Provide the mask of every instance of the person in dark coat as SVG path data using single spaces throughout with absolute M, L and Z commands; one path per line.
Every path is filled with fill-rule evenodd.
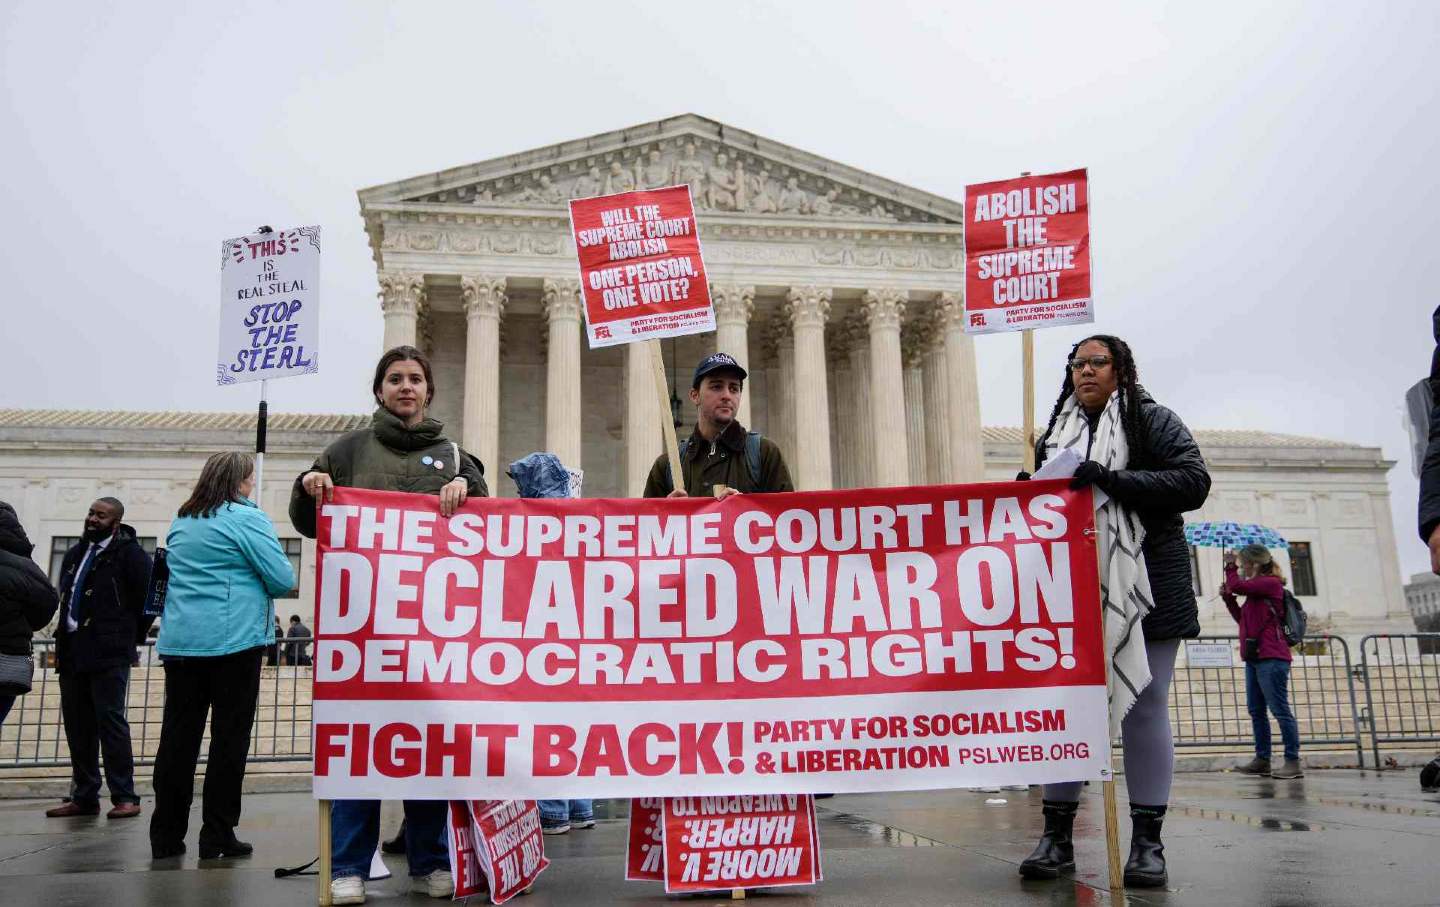
M 129 672 L 153 619 L 143 614 L 152 561 L 139 544 L 133 528 L 121 522 L 125 506 L 115 498 L 97 498 L 88 511 L 81 540 L 67 552 L 62 563 L 60 589 L 60 616 L 56 631 L 56 660 L 61 692 L 61 708 L 72 766 L 73 783 L 70 801 L 47 811 L 48 818 L 91 815 L 99 813 L 100 753 L 104 754 L 105 777 L 113 805 L 108 818 L 128 818 L 140 815 L 140 802 L 134 788 L 131 737 L 125 709 Z
M 1421 540 L 1429 547 L 1433 572 L 1440 576 L 1440 306 L 1432 315 L 1432 323 L 1436 347 L 1432 355 L 1432 365 L 1429 379 L 1434 407 L 1430 414 L 1427 446 L 1421 469 L 1418 508 L 1419 532 Z
M 1095 486 L 1139 519 L 1143 532 L 1141 551 L 1151 593 L 1150 608 L 1141 621 L 1151 682 L 1139 692 L 1122 725 L 1126 779 L 1131 802 L 1132 846 L 1124 872 L 1127 887 L 1160 887 L 1169 880 L 1160 835 L 1172 783 L 1174 748 L 1168 708 L 1169 685 L 1180 640 L 1199 636 L 1199 620 L 1181 514 L 1203 506 L 1211 481 L 1197 444 L 1178 415 L 1158 403 L 1138 384 L 1138 370 L 1130 347 L 1118 337 L 1097 334 L 1078 343 L 1070 351 L 1060 394 L 1045 432 L 1037 442 L 1037 466 L 1044 463 L 1048 441 L 1060 415 L 1073 398 L 1090 424 L 1089 443 L 1094 444 L 1096 423 L 1107 409 L 1116 403 L 1129 457 L 1123 468 L 1109 468 L 1088 456 L 1072 477 L 1071 488 Z M 1074 870 L 1072 828 L 1082 786 L 1079 782 L 1044 785 L 1045 832 L 1031 855 L 1020 866 L 1022 877 L 1052 879 Z
M 31 639 L 33 632 L 42 629 L 56 613 L 58 598 L 45 573 L 30 557 L 33 548 L 12 506 L 0 500 L 0 655 L 29 656 L 32 651 Z M 11 693 L 0 692 L 0 725 L 4 722 L 17 697 Z

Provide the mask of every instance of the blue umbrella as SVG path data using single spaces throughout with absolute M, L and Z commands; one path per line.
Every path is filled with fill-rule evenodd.
M 1214 547 L 1236 549 L 1248 544 L 1258 544 L 1270 548 L 1288 548 L 1288 543 L 1275 530 L 1256 524 L 1241 524 L 1229 521 L 1186 523 L 1183 534 L 1190 545 L 1198 547 Z

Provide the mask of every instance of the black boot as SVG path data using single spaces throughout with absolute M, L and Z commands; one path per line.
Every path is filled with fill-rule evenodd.
M 1167 809 L 1166 805 L 1152 806 L 1131 804 L 1132 836 L 1130 855 L 1124 869 L 1124 883 L 1126 887 L 1147 888 L 1165 887 L 1168 877 L 1161 834 L 1163 819 Z
M 1057 879 L 1061 873 L 1074 871 L 1073 824 L 1079 802 L 1043 800 L 1043 813 L 1045 821 L 1045 829 L 1033 852 L 1019 866 L 1019 874 L 1028 879 Z

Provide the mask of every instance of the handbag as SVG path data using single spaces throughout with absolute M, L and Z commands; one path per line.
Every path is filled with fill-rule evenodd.
M 34 667 L 33 657 L 29 655 L 0 654 L 0 695 L 16 696 L 26 694 L 31 690 Z

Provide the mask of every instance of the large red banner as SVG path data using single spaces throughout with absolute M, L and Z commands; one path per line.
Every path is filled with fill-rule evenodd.
M 1001 332 L 1094 321 L 1091 282 L 1088 181 L 1087 170 L 1081 169 L 1063 173 L 1025 177 L 967 186 L 965 213 L 966 282 L 965 303 L 967 332 L 973 334 Z
M 594 348 L 715 330 L 714 313 L 702 258 L 689 185 L 570 200 L 571 225 L 577 250 L 590 347 Z
M 324 798 L 617 797 L 902 790 L 1102 778 L 1110 762 L 1091 495 L 1060 480 L 700 499 L 473 499 L 446 521 L 433 497 L 340 488 L 320 512 L 314 707 L 315 795 Z

